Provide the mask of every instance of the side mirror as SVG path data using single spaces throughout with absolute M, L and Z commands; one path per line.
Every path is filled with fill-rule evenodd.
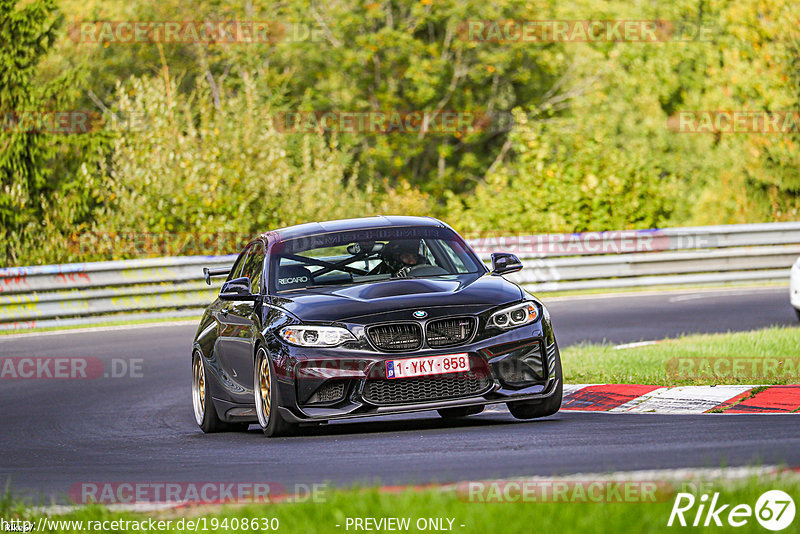
M 222 287 L 219 296 L 220 300 L 256 301 L 257 295 L 250 293 L 250 281 L 248 277 L 241 277 L 225 282 Z
M 520 271 L 523 267 L 522 263 L 516 255 L 508 253 L 491 253 L 492 269 L 492 274 L 499 275 Z

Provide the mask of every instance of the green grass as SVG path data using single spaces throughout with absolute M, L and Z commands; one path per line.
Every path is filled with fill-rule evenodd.
M 774 327 L 756 331 L 724 334 L 694 335 L 663 341 L 654 345 L 621 349 L 615 349 L 613 345 L 584 344 L 565 348 L 562 352 L 562 360 L 566 383 L 623 383 L 665 385 L 764 384 L 800 384 L 800 328 Z
M 453 520 L 453 532 L 488 534 L 498 531 L 505 534 L 539 532 L 578 533 L 659 532 L 673 530 L 694 532 L 701 529 L 673 527 L 669 529 L 666 525 L 675 500 L 676 491 L 688 491 L 698 499 L 703 493 L 720 492 L 718 504 L 731 504 L 721 516 L 724 527 L 714 527 L 715 531 L 726 532 L 731 528 L 724 524 L 727 512 L 735 505 L 744 504 L 754 507 L 759 496 L 767 490 L 781 489 L 798 501 L 800 497 L 800 484 L 796 476 L 751 478 L 737 481 L 709 483 L 693 480 L 691 488 L 681 487 L 681 483 L 672 483 L 669 490 L 657 493 L 656 502 L 628 502 L 598 503 L 577 501 L 489 503 L 470 502 L 464 494 L 434 489 L 382 492 L 375 489 L 338 491 L 327 495 L 325 502 L 315 502 L 211 506 L 145 514 L 111 511 L 101 506 L 86 507 L 52 519 L 68 521 L 83 521 L 84 533 L 88 522 L 120 519 L 136 521 L 152 518 L 173 521 L 167 532 L 179 532 L 175 523 L 181 519 L 203 521 L 210 532 L 226 532 L 219 524 L 227 517 L 228 532 L 236 531 L 230 527 L 233 518 L 277 518 L 279 526 L 277 532 L 292 534 L 334 533 L 356 532 L 352 527 L 345 529 L 348 518 L 409 518 L 411 527 L 406 532 L 419 532 L 415 525 L 419 518 L 448 518 Z M 25 518 L 37 525 L 40 515 L 31 509 L 5 501 L 0 508 L 0 515 L 7 520 L 13 517 Z M 750 517 L 747 524 L 736 532 L 765 532 L 754 517 Z M 76 525 L 62 525 L 43 530 L 56 533 L 81 532 Z M 697 505 L 685 515 L 691 525 Z M 122 527 L 116 532 L 135 532 L 130 528 Z M 796 518 L 788 533 L 800 522 L 800 518 Z

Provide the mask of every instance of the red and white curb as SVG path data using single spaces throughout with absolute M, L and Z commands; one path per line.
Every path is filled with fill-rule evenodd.
M 667 414 L 736 413 L 800 413 L 800 385 L 780 385 L 768 386 L 746 385 L 686 386 L 670 387 L 630 384 L 580 384 L 564 386 L 564 395 L 561 409 L 567 411 L 587 411 L 621 413 L 663 413 Z

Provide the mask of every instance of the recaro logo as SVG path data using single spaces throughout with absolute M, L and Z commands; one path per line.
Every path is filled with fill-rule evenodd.
M 688 525 L 683 513 L 688 513 L 690 520 L 693 507 L 698 504 L 691 526 L 713 526 L 723 526 L 723 520 L 727 520 L 727 526 L 736 527 L 744 526 L 755 513 L 756 519 L 761 526 L 772 531 L 779 531 L 785 529 L 792 523 L 796 513 L 794 501 L 787 493 L 779 490 L 770 490 L 761 495 L 756 502 L 754 510 L 749 504 L 739 504 L 730 508 L 732 504 L 717 505 L 719 498 L 719 493 L 715 492 L 709 503 L 709 494 L 704 494 L 697 500 L 693 494 L 687 493 L 677 493 L 667 526 L 673 526 L 677 518 L 677 524 L 684 527 Z
M 291 277 L 278 279 L 278 282 L 283 285 L 284 284 L 303 283 L 308 282 L 308 277 L 304 276 L 299 276 L 301 277 Z

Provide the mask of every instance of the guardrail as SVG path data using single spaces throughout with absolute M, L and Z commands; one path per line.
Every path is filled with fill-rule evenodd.
M 508 277 L 535 292 L 690 284 L 711 284 L 752 281 L 788 281 L 792 264 L 800 255 L 800 222 L 676 228 L 659 230 L 640 230 L 484 238 L 472 240 L 471 244 L 483 259 L 487 261 L 491 251 L 500 250 L 517 253 L 525 265 L 524 270 Z
M 204 307 L 213 300 L 221 281 L 210 287 L 204 283 L 202 267 L 228 267 L 237 255 L 221 256 L 195 256 L 24 267 L 0 269 L 0 330 L 33 328 L 86 323 L 92 323 L 139 318 L 136 312 L 155 312 L 172 317 L 199 315 Z
M 534 292 L 689 284 L 712 284 L 753 281 L 788 281 L 791 266 L 800 253 L 800 222 L 726 226 L 491 237 L 471 239 L 470 243 L 485 262 L 492 251 L 516 252 L 525 265 L 523 271 L 507 276 Z M 197 316 L 216 294 L 220 281 L 210 288 L 203 282 L 202 267 L 227 267 L 236 255 L 162 258 L 0 269 L 0 330 L 17 329 L 126 320 L 143 317 L 170 316 Z

